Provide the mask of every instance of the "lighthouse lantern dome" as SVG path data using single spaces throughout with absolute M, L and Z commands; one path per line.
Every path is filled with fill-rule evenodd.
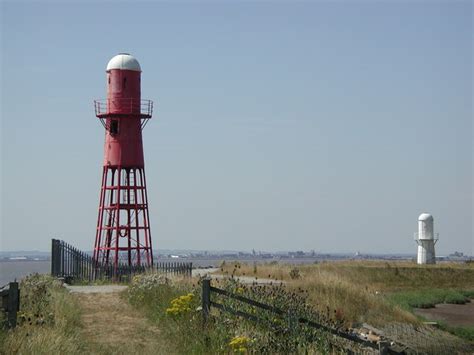
M 139 63 L 137 59 L 131 55 L 127 53 L 121 53 L 115 56 L 108 62 L 106 70 L 108 72 L 111 70 L 115 69 L 124 70 L 129 70 L 141 72 L 141 68 Z

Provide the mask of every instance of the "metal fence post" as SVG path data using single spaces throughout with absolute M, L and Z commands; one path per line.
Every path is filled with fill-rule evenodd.
M 207 321 L 209 317 L 210 307 L 210 281 L 212 281 L 208 278 L 206 278 L 202 280 L 202 313 L 204 322 L 208 322 Z
M 53 276 L 57 276 L 58 255 L 58 240 L 54 239 L 52 239 L 51 258 L 51 275 Z
M 51 275 L 54 276 L 55 255 L 55 239 L 52 239 L 51 248 Z
M 17 313 L 19 309 L 19 295 L 18 282 L 14 281 L 16 282 L 10 282 L 9 284 L 8 303 L 7 307 L 8 313 L 8 323 L 9 327 L 13 328 L 16 327 L 17 321 Z

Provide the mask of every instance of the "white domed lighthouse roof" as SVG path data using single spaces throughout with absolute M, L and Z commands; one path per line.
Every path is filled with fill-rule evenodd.
M 126 70 L 130 70 L 137 71 L 141 72 L 141 68 L 139 63 L 136 58 L 131 55 L 127 53 L 119 53 L 119 54 L 115 56 L 108 62 L 106 70 L 107 71 L 114 69 Z
M 431 214 L 427 213 L 423 213 L 419 216 L 418 220 L 421 221 L 433 220 L 433 218 Z

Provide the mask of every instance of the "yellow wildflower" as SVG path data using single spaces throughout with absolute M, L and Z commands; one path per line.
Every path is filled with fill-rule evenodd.
M 193 299 L 194 295 L 192 293 L 188 293 L 187 295 L 180 296 L 172 300 L 171 301 L 171 307 L 170 307 L 166 309 L 166 313 L 173 316 L 177 316 L 185 314 L 191 311 L 191 303 Z
M 243 353 L 247 352 L 247 349 L 250 342 L 250 338 L 243 336 L 235 336 L 229 343 L 229 345 L 233 351 L 234 352 L 239 353 Z

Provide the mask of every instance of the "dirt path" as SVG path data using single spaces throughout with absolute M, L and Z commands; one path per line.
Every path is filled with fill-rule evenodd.
M 158 328 L 150 323 L 144 316 L 137 311 L 122 298 L 120 292 L 124 287 L 82 286 L 70 287 L 71 292 L 76 297 L 82 310 L 82 337 L 87 340 L 90 345 L 90 352 L 96 354 L 168 354 L 173 353 L 162 338 Z
M 234 276 L 234 280 L 235 279 L 242 283 L 247 284 L 275 284 L 273 285 L 285 284 L 286 282 L 281 280 L 277 280 L 265 278 L 259 278 L 248 276 Z M 219 273 L 220 269 L 218 268 L 210 268 L 208 269 L 196 269 L 192 270 L 193 277 L 198 276 L 202 277 L 207 276 L 213 279 L 227 279 L 230 277 L 227 275 L 223 275 Z

